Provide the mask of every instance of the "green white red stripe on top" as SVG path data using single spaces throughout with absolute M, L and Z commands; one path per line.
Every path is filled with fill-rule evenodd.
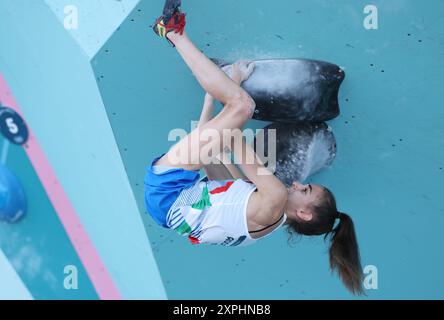
M 188 237 L 192 244 L 210 244 L 228 246 L 244 246 L 254 243 L 256 240 L 249 235 L 247 225 L 246 210 L 249 197 L 256 188 L 252 183 L 240 179 L 234 180 L 214 181 L 216 180 L 200 181 L 193 186 L 182 191 L 170 209 L 167 215 L 167 223 L 168 227 L 177 231 L 180 235 Z

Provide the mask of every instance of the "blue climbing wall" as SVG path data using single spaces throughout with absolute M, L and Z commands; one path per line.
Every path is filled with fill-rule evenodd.
M 86 243 L 95 249 L 120 296 L 127 299 L 164 299 L 166 295 L 158 271 L 126 174 L 104 107 L 91 65 L 90 55 L 101 46 L 134 6 L 136 2 L 132 0 L 124 0 L 112 4 L 102 11 L 107 2 L 76 0 L 68 1 L 78 9 L 78 29 L 74 31 L 66 29 L 60 16 L 68 2 L 23 0 L 19 1 L 0 1 L 0 37 L 3 43 L 0 49 L 0 72 L 8 84 L 22 111 L 28 126 L 33 131 L 40 146 L 81 223 L 80 226 L 70 225 L 71 231 L 83 226 L 91 241 Z M 37 177 L 36 172 L 22 148 L 10 146 L 6 165 L 19 177 L 28 195 L 30 208 L 27 217 L 18 224 L 8 225 L 0 222 L 0 248 L 33 297 L 51 299 L 66 298 L 93 299 L 97 295 L 71 242 Z M 64 267 L 73 264 L 78 270 L 79 289 L 70 291 L 64 287 Z M 9 290 L 0 286 L 0 296 Z
M 303 238 L 292 247 L 287 244 L 288 235 L 282 230 L 250 247 L 232 249 L 206 246 L 191 246 L 188 240 L 157 226 L 146 213 L 143 202 L 143 177 L 146 165 L 172 145 L 167 136 L 173 128 L 190 131 L 191 121 L 198 119 L 204 94 L 191 72 L 167 43 L 155 37 L 149 27 L 162 10 L 163 0 L 120 1 L 52 0 L 0 1 L 0 37 L 5 45 L 0 48 L 0 72 L 4 75 L 45 153 L 123 298 L 221 299 L 297 299 L 354 298 L 328 270 L 327 248 L 321 238 Z M 378 269 L 378 288 L 367 292 L 369 299 L 409 299 L 444 298 L 444 253 L 441 236 L 444 225 L 444 206 L 440 200 L 444 175 L 444 111 L 441 100 L 444 47 L 444 3 L 439 0 L 423 2 L 412 0 L 375 0 L 370 3 L 378 7 L 379 25 L 378 30 L 367 30 L 363 25 L 367 0 L 280 0 L 276 1 L 254 0 L 183 1 L 188 20 L 187 33 L 208 56 L 226 59 L 305 58 L 329 61 L 341 66 L 348 74 L 340 92 L 341 116 L 330 122 L 338 142 L 337 158 L 330 168 L 312 178 L 310 182 L 324 184 L 335 192 L 340 210 L 349 213 L 355 221 L 364 266 L 371 265 Z M 0 297 L 43 298 L 93 299 L 97 296 L 23 149 L 10 147 L 6 165 L 19 177 L 27 192 L 30 208 L 26 219 L 15 225 L 0 224 Z M 62 288 L 63 268 L 66 264 L 79 265 L 81 291 L 68 292 Z M 66 3 L 79 7 L 79 29 L 68 31 L 63 27 Z M 266 123 L 252 120 L 249 127 L 262 128 Z
M 338 141 L 338 155 L 332 167 L 310 181 L 328 185 L 335 192 L 340 210 L 350 213 L 355 220 L 364 266 L 373 265 L 378 269 L 378 290 L 368 290 L 369 298 L 444 298 L 443 285 L 444 251 L 441 247 L 441 231 L 444 226 L 444 207 L 440 199 L 444 174 L 443 110 L 440 93 L 444 48 L 444 20 L 441 14 L 444 4 L 439 1 L 420 2 L 411 0 L 373 1 L 379 10 L 379 29 L 369 31 L 363 27 L 365 1 L 259 0 L 184 1 L 183 8 L 188 14 L 188 34 L 207 55 L 228 60 L 274 58 L 310 58 L 333 62 L 344 68 L 347 76 L 340 94 L 342 116 L 330 122 Z M 144 213 L 143 196 L 143 170 L 152 158 L 166 151 L 174 143 L 168 140 L 168 133 L 175 128 L 190 130 L 190 121 L 198 119 L 204 93 L 177 53 L 165 42 L 155 37 L 149 27 L 162 8 L 163 1 L 141 1 L 95 57 L 92 63 L 108 115 L 159 266 L 161 275 L 170 298 L 266 298 L 281 299 L 352 298 L 328 269 L 327 249 L 321 238 L 303 239 L 292 248 L 287 245 L 287 234 L 283 231 L 247 248 L 230 249 L 189 245 L 188 240 L 160 228 Z M 261 127 L 266 124 L 252 120 L 251 127 Z
M 45 192 L 33 167 L 21 146 L 9 145 L 6 152 L 3 148 L 5 164 L 18 178 L 25 189 L 28 203 L 28 213 L 23 219 L 14 224 L 8 224 L 0 221 L 0 254 L 6 257 L 31 294 L 34 299 L 96 299 L 97 296 L 76 253 L 73 249 L 69 240 L 56 214 L 54 209 Z M 73 265 L 78 266 L 78 286 L 81 290 L 66 290 L 63 285 L 65 275 L 63 271 L 66 265 Z M 1 281 L 0 297 L 10 298 L 11 288 L 5 287 Z M 4 138 L 0 136 L 0 145 L 10 144 Z M 0 273 L 5 271 L 0 267 Z

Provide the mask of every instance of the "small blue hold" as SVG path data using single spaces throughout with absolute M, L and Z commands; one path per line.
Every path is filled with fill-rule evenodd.
M 0 164 L 0 221 L 11 223 L 17 222 L 20 219 L 26 214 L 27 209 L 27 205 L 26 196 L 23 188 L 21 184 L 12 172 L 7 168 L 5 166 Z

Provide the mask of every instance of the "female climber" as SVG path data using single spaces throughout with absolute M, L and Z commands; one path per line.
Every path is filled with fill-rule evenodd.
M 313 236 L 324 235 L 330 239 L 329 259 L 331 269 L 337 272 L 347 288 L 354 294 L 362 294 L 362 272 L 358 246 L 353 223 L 350 216 L 337 210 L 335 199 L 331 191 L 322 186 L 313 184 L 303 185 L 295 181 L 288 190 L 282 182 L 269 172 L 254 151 L 245 141 L 239 132 L 255 111 L 255 101 L 239 86 L 254 71 L 254 62 L 240 61 L 222 70 L 195 47 L 184 31 L 186 15 L 180 11 L 180 1 L 167 1 L 163 15 L 156 20 L 153 30 L 159 36 L 168 40 L 176 49 L 206 92 L 204 106 L 198 127 L 177 143 L 166 153 L 154 159 L 148 167 L 145 178 L 145 202 L 149 213 L 158 224 L 166 228 L 173 229 L 183 236 L 187 236 L 193 244 L 211 244 L 235 247 L 252 244 L 286 224 L 289 234 Z M 212 118 L 214 98 L 224 105 L 220 113 Z M 205 169 L 208 178 L 200 180 L 199 169 Z M 231 151 L 242 172 L 229 160 Z

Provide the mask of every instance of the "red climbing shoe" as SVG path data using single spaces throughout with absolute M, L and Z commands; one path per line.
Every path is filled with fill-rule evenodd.
M 167 39 L 171 43 L 173 47 L 175 46 L 166 36 L 169 32 L 173 31 L 182 35 L 186 24 L 185 13 L 182 13 L 180 9 L 181 1 L 177 0 L 167 0 L 165 4 L 164 10 L 162 16 L 157 19 L 153 27 L 153 31 L 159 36 Z

